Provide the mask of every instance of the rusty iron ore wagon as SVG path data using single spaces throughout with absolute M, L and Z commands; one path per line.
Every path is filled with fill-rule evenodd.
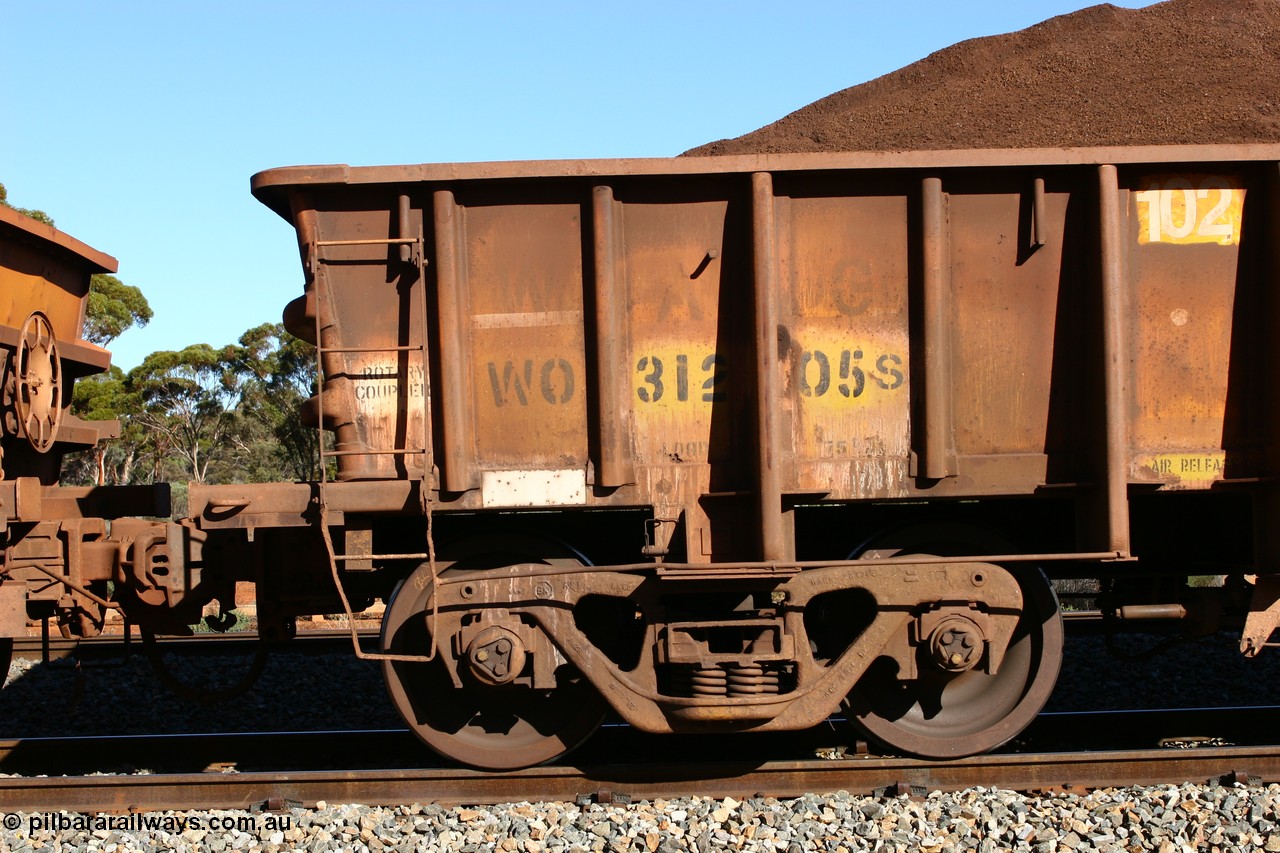
M 168 515 L 168 487 L 69 488 L 58 484 L 64 454 L 94 447 L 100 439 L 118 434 L 118 421 L 83 421 L 70 412 L 74 381 L 108 369 L 110 353 L 81 337 L 92 275 L 116 271 L 116 261 L 56 229 L 0 205 L 0 489 L 0 634 L 3 644 L 0 660 L 7 663 L 13 638 L 25 635 L 28 618 L 55 617 L 65 633 L 83 636 L 100 632 L 107 609 L 120 609 L 121 601 L 110 601 L 109 585 L 132 559 L 119 551 L 147 530 L 152 547 L 162 542 L 167 525 L 135 519 L 109 520 L 130 515 Z
M 388 690 L 409 725 L 433 748 L 466 764 L 503 770 L 551 760 L 586 738 L 610 711 L 645 732 L 738 732 L 806 728 L 838 713 L 888 749 L 934 758 L 973 754 L 1007 742 L 1036 715 L 1055 683 L 1064 643 L 1058 592 L 1081 580 L 1113 624 L 1179 619 L 1187 633 L 1242 628 L 1242 652 L 1254 655 L 1268 642 L 1280 611 L 1280 494 L 1280 145 L 797 155 L 373 167 L 321 166 L 274 169 L 254 176 L 253 194 L 296 227 L 306 290 L 284 310 L 286 327 L 317 345 L 319 391 L 304 414 L 333 437 L 322 482 L 190 486 L 190 519 L 132 534 L 116 571 L 136 620 L 160 628 L 243 580 L 257 581 L 260 632 L 287 637 L 298 615 L 360 610 L 385 600 L 381 652 Z

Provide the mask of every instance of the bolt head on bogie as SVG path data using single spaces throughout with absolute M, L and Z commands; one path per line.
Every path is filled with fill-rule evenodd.
M 929 658 L 933 664 L 943 671 L 956 673 L 968 671 L 974 667 L 981 661 L 985 643 L 985 637 L 981 629 L 975 622 L 963 616 L 953 615 L 947 617 L 937 624 L 931 633 L 928 642 Z
M 527 657 L 525 646 L 514 632 L 499 626 L 491 626 L 475 636 L 467 647 L 467 659 L 471 672 L 478 680 L 491 685 L 507 684 L 515 680 L 524 669 Z

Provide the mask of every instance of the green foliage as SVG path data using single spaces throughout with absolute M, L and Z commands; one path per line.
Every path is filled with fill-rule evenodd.
M 1220 575 L 1201 575 L 1199 576 L 1189 576 L 1187 580 L 1187 585 L 1192 588 L 1206 588 L 1219 587 L 1223 586 L 1224 580 L 1224 576 Z
M 120 415 L 136 413 L 140 408 L 140 398 L 127 388 L 124 373 L 118 366 L 112 365 L 108 372 L 83 378 L 77 381 L 73 393 L 73 409 L 79 417 L 89 420 L 103 420 L 116 418 Z
M 91 484 L 128 484 L 133 480 L 135 464 L 146 441 L 144 429 L 131 417 L 141 411 L 142 401 L 128 386 L 125 375 L 118 366 L 112 366 L 108 372 L 79 379 L 75 383 L 72 401 L 72 412 L 86 420 L 121 420 L 121 435 L 116 439 L 102 442 L 84 453 L 69 456 L 64 464 L 63 481 Z
M 170 483 L 170 505 L 173 518 L 183 518 L 188 514 L 189 500 L 189 483 L 184 481 Z
M 211 464 L 225 458 L 229 450 L 237 446 L 241 437 L 236 415 L 240 395 L 234 375 L 219 351 L 206 344 L 194 344 L 180 351 L 162 351 L 151 354 L 127 375 L 127 385 L 142 401 L 142 409 L 135 417 L 150 431 L 166 439 L 171 454 L 181 462 L 186 477 L 197 482 L 206 482 Z
M 242 384 L 242 412 L 275 440 L 268 445 L 271 453 L 252 480 L 315 479 L 319 474 L 319 432 L 302 424 L 298 414 L 299 406 L 310 396 L 314 382 L 314 347 L 287 333 L 281 324 L 264 324 L 247 331 L 239 338 L 239 347 L 229 347 L 226 353 L 229 363 Z
M 115 367 L 107 374 L 78 381 L 73 398 L 73 412 L 86 419 L 120 418 L 121 438 L 103 443 L 77 461 L 70 457 L 63 474 L 68 481 L 125 484 L 132 482 L 185 481 L 220 483 L 314 479 L 318 474 L 318 431 L 301 424 L 299 407 L 311 393 L 314 372 L 313 347 L 287 334 L 279 324 L 263 324 L 245 332 L 237 343 L 217 349 L 202 343 L 176 351 L 154 352 L 126 375 Z
M 48 214 L 41 210 L 16 207 L 8 202 L 7 191 L 2 183 L 0 186 L 0 205 L 13 209 L 35 220 L 52 227 L 54 226 L 54 221 Z
M 84 338 L 103 347 L 130 328 L 146 326 L 153 316 L 153 312 L 146 299 L 138 288 L 125 284 L 113 275 L 96 273 L 91 279 L 84 334 Z

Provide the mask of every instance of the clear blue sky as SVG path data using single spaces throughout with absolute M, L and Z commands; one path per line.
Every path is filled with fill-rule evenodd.
M 674 155 L 702 143 L 751 131 L 834 91 L 877 77 L 961 40 L 1019 29 L 1093 4 L 1071 0 L 905 0 L 901 2 L 644 2 L 326 2 L 36 2 L 0 0 L 0 46 L 8 79 L 0 92 L 0 176 L 12 204 L 46 210 L 61 229 L 120 260 L 120 278 L 142 289 L 156 313 L 149 328 L 127 332 L 112 345 L 116 363 L 128 370 L 151 352 L 200 342 L 225 345 L 256 324 L 279 321 L 283 305 L 301 292 L 302 275 L 290 226 L 251 198 L 249 175 L 276 166 L 322 163 L 372 164 Z

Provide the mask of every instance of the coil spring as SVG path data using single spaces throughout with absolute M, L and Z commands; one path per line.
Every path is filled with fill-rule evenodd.
M 734 696 L 779 695 L 792 689 L 790 667 L 788 663 L 771 663 L 767 665 L 708 667 L 704 668 L 688 667 L 673 667 L 669 673 L 669 684 L 672 695 L 693 697 L 716 696 Z
M 728 689 L 729 695 L 778 695 L 781 691 L 781 683 L 780 674 L 776 671 L 766 671 L 765 667 L 761 665 L 732 667 L 728 672 Z
M 728 673 L 724 670 L 717 667 L 701 668 L 687 668 L 681 667 L 672 672 L 671 682 L 676 694 L 686 696 L 723 696 L 728 695 L 727 679 Z

